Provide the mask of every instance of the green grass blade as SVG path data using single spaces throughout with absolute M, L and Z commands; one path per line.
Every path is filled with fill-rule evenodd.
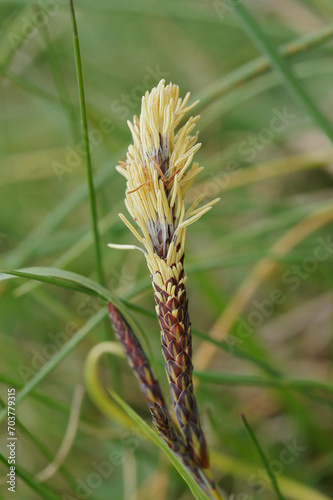
M 98 226 L 97 206 L 92 167 L 89 138 L 88 129 L 88 125 L 86 109 L 81 57 L 78 33 L 73 0 L 69 0 L 70 11 L 72 23 L 74 48 L 78 85 L 80 104 L 82 132 L 86 164 L 86 170 L 89 193 L 92 226 L 94 237 L 94 241 L 96 264 L 97 271 L 100 283 L 104 285 L 104 273 L 102 263 L 102 258 L 100 238 Z
M 90 295 L 98 296 L 103 300 L 110 302 L 115 303 L 125 316 L 129 316 L 128 310 L 134 311 L 154 319 L 156 318 L 156 313 L 152 310 L 147 309 L 122 299 L 120 300 L 109 291 L 95 282 L 87 278 L 72 272 L 52 268 L 38 267 L 28 268 L 15 271 L 3 271 L 2 276 L 0 273 L 0 281 L 16 277 L 20 277 L 35 280 L 40 283 L 45 283 L 66 288 Z M 251 362 L 265 370 L 270 375 L 278 376 L 279 373 L 262 360 L 248 353 L 237 346 L 233 346 L 233 350 L 232 354 Z M 223 350 L 230 353 L 230 349 L 227 343 L 222 341 L 218 341 L 210 337 L 194 328 L 192 332 L 194 336 L 211 343 Z M 150 288 L 150 282 L 146 280 L 142 280 L 145 286 L 139 288 L 143 290 Z M 131 292 L 125 296 L 129 298 L 136 294 Z M 146 335 L 142 333 L 143 336 L 146 340 Z M 140 327 L 136 322 L 138 329 Z
M 52 267 L 64 269 L 71 263 L 75 261 L 84 251 L 90 248 L 93 243 L 93 236 L 90 231 L 89 231 L 68 248 L 55 260 L 50 265 Z M 100 230 L 100 234 L 105 234 L 118 219 L 117 215 L 111 211 L 108 215 L 101 219 L 99 224 Z M 21 296 L 33 290 L 40 285 L 36 282 L 31 282 L 31 281 L 23 284 L 15 290 L 15 296 Z M 119 212 L 116 206 L 115 212 Z
M 127 310 L 121 300 L 100 284 L 84 276 L 68 271 L 54 268 L 44 267 L 29 267 L 11 271 L 5 270 L 0 270 L 0 281 L 8 279 L 12 277 L 20 277 L 30 279 L 32 279 L 46 283 L 71 289 L 84 293 L 95 295 L 99 297 L 106 302 L 110 302 L 120 309 L 123 314 L 128 315 Z
M 246 419 L 244 415 L 242 415 L 242 419 L 246 429 L 259 455 L 261 459 L 272 484 L 272 487 L 276 494 L 279 500 L 285 500 L 281 493 L 277 483 L 275 475 L 272 470 L 268 461 L 252 429 Z
M 28 472 L 20 466 L 19 467 L 16 463 L 15 467 L 15 471 L 18 477 L 19 477 L 30 487 L 44 500 L 61 500 L 61 497 L 56 494 L 48 487 L 43 484 L 38 482 L 33 478 L 32 474 Z M 8 468 L 8 463 L 6 458 L 0 453 L 0 461 L 4 463 Z
M 84 293 L 91 295 L 92 291 L 84 287 L 78 285 L 69 281 L 57 279 L 53 277 L 50 277 L 46 275 L 40 275 L 31 273 L 18 270 L 19 271 L 12 271 L 4 272 L 0 273 L 0 281 L 4 281 L 13 278 L 18 277 L 35 280 L 39 282 L 61 287 L 65 288 L 79 292 Z
M 176 469 L 190 488 L 194 496 L 198 500 L 208 500 L 208 498 L 200 488 L 187 470 L 179 460 L 174 455 L 168 447 L 162 440 L 132 408 L 116 393 L 112 389 L 108 389 L 112 397 L 125 412 L 137 425 L 142 432 L 162 450 L 164 451 Z
M 325 115 L 322 113 L 317 105 L 308 94 L 297 78 L 296 78 L 286 62 L 280 55 L 270 42 L 255 19 L 246 8 L 243 2 L 237 2 L 234 7 L 235 12 L 238 16 L 255 43 L 262 52 L 264 52 L 271 61 L 272 65 L 278 70 L 285 81 L 286 85 L 297 101 L 303 108 L 314 120 L 333 143 L 333 129 L 332 125 Z

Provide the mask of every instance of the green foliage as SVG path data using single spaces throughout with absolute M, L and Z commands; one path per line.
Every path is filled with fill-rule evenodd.
M 2 81 L 0 131 L 1 168 L 0 189 L 0 328 L 1 342 L 0 397 L 6 401 L 8 387 L 16 387 L 19 441 L 17 497 L 25 500 L 87 497 L 96 500 L 135 498 L 183 498 L 193 495 L 202 495 L 182 467 L 169 453 L 145 421 L 150 417 L 125 362 L 114 357 L 101 366 L 101 380 L 109 377 L 121 396 L 113 395 L 124 411 L 154 440 L 133 441 L 133 429 L 105 419 L 88 398 L 84 401 L 74 443 L 61 468 L 43 485 L 34 476 L 54 458 L 68 426 L 73 389 L 82 379 L 86 356 L 93 345 L 114 334 L 102 327 L 108 300 L 117 305 L 135 329 L 154 362 L 155 372 L 167 392 L 150 285 L 142 253 L 107 249 L 107 243 L 134 243 L 116 214 L 124 211 L 124 183 L 113 167 L 123 158 L 131 137 L 125 121 L 139 112 L 141 95 L 164 78 L 180 85 L 182 95 L 191 90 L 193 100 L 199 98 L 200 163 L 206 167 L 188 195 L 190 204 L 202 191 L 211 199 L 220 196 L 222 201 L 188 230 L 186 259 L 196 361 L 213 345 L 217 352 L 211 364 L 195 364 L 198 400 L 212 451 L 212 462 L 220 487 L 236 498 L 272 500 L 274 486 L 267 476 L 272 468 L 282 498 L 298 500 L 328 500 L 332 487 L 332 371 L 331 350 L 332 236 L 332 149 L 325 136 L 332 139 L 331 109 L 333 26 L 327 24 L 333 9 L 327 1 L 285 2 L 286 8 L 246 6 L 243 2 L 189 2 L 78 0 L 75 5 L 82 61 L 75 36 L 75 63 L 69 3 L 5 1 L 1 2 L 0 73 Z M 249 299 L 227 330 L 209 338 L 218 319 L 231 309 L 232 297 L 257 265 L 272 260 L 277 264 L 263 280 L 257 273 L 248 285 Z M 252 441 L 270 455 L 263 466 L 253 462 L 253 450 L 244 437 L 241 412 L 253 423 Z M 288 232 L 299 241 L 284 255 L 277 255 L 271 248 Z M 1 442 L 1 475 L 7 474 L 7 449 Z M 323 209 L 324 220 L 308 218 Z M 4 486 L 0 498 L 13 498 Z M 4 423 L 7 411 L 1 404 L 0 418 Z M 109 474 L 96 472 L 102 462 Z M 90 481 L 93 473 L 99 477 L 94 487 Z

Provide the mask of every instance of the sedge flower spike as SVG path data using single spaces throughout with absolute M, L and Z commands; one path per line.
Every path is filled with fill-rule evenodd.
M 217 199 L 197 208 L 203 197 L 199 197 L 189 209 L 185 209 L 185 194 L 202 169 L 193 159 L 201 144 L 197 142 L 198 133 L 192 133 L 200 116 L 190 117 L 185 124 L 181 124 L 186 113 L 194 108 L 197 102 L 188 105 L 190 92 L 182 100 L 179 96 L 179 87 L 171 83 L 166 85 L 162 79 L 157 87 L 146 93 L 142 99 L 141 113 L 139 118 L 134 116 L 133 123 L 128 122 L 134 142 L 129 146 L 125 163 L 121 162 L 116 168 L 127 180 L 125 204 L 132 218 L 139 230 L 120 213 L 120 217 L 144 247 L 146 260 L 152 277 L 157 315 L 160 325 L 163 356 L 176 416 L 187 446 L 198 469 L 200 469 L 218 496 L 211 478 L 206 442 L 200 423 L 198 409 L 193 390 L 192 375 L 192 341 L 186 289 L 187 278 L 183 268 L 186 231 L 187 227 L 212 208 Z
M 134 332 L 126 320 L 120 312 L 113 304 L 109 303 L 108 308 L 109 316 L 116 336 L 121 345 L 128 363 L 138 382 L 140 389 L 146 400 L 151 413 L 153 422 L 163 440 L 173 452 L 183 463 L 201 487 L 206 490 L 206 485 L 203 481 L 200 473 L 189 449 L 179 432 L 175 427 L 170 416 L 164 400 L 160 386 L 153 373 L 148 359 L 141 345 Z

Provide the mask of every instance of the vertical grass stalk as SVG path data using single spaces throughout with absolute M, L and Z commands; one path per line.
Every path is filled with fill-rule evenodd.
M 98 225 L 97 206 L 95 190 L 93 179 L 92 163 L 91 158 L 90 149 L 86 108 L 85 101 L 85 94 L 83 80 L 81 56 L 77 26 L 73 0 L 69 0 L 70 11 L 72 23 L 74 48 L 78 86 L 81 117 L 81 124 L 86 164 L 86 169 L 91 213 L 92 227 L 94 237 L 94 241 L 96 264 L 97 273 L 100 284 L 104 285 L 104 275 L 102 263 L 102 257 L 99 230 Z
M 274 490 L 279 500 L 285 500 L 281 493 L 279 488 L 277 482 L 274 472 L 273 472 L 268 460 L 259 443 L 256 436 L 246 418 L 243 414 L 242 419 L 245 427 L 262 461 L 267 472 L 269 478 L 271 482 L 273 490 Z

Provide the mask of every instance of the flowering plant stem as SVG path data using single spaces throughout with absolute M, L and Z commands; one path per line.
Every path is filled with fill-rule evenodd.
M 181 100 L 178 86 L 170 83 L 166 87 L 163 79 L 157 87 L 143 96 L 140 118 L 134 117 L 133 123 L 128 122 L 133 138 L 133 144 L 129 146 L 126 161 L 120 163 L 117 169 L 127 180 L 127 186 L 125 204 L 132 218 L 140 228 L 141 235 L 121 213 L 121 218 L 143 246 L 153 285 L 157 315 L 160 327 L 162 350 L 176 417 L 182 433 L 182 440 L 186 447 L 181 452 L 187 460 L 191 459 L 193 471 L 203 486 L 208 484 L 214 498 L 220 498 L 211 474 L 206 441 L 199 417 L 199 412 L 193 388 L 192 339 L 186 290 L 187 277 L 184 270 L 184 259 L 186 228 L 208 211 L 217 200 L 208 203 L 200 208 L 196 208 L 204 196 L 199 197 L 187 211 L 185 207 L 185 194 L 202 169 L 196 162 L 192 163 L 193 157 L 201 145 L 197 143 L 198 133 L 191 135 L 200 116 L 191 117 L 181 128 L 180 124 L 185 114 L 198 103 L 188 104 L 190 93 Z M 162 435 L 172 432 L 167 415 L 163 406 L 156 402 L 152 409 L 153 418 Z M 122 248 L 130 248 L 127 244 Z M 171 440 L 176 438 L 172 435 Z

